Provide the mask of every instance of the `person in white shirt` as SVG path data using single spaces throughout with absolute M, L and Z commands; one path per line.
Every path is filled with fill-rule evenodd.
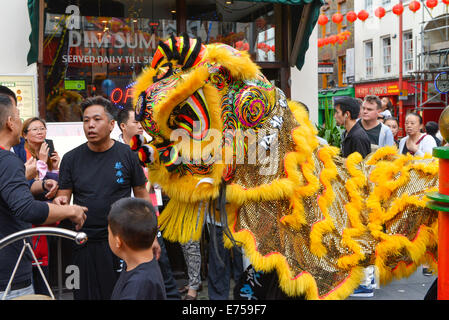
M 405 123 L 405 129 L 407 136 L 401 139 L 399 143 L 399 154 L 405 154 L 409 153 L 415 156 L 423 156 L 427 153 L 432 155 L 433 148 L 437 147 L 435 139 L 430 135 L 421 132 L 423 125 L 423 119 L 419 114 L 415 113 L 410 113 L 406 116 Z
M 383 121 L 388 118 L 392 117 L 391 111 L 392 107 L 392 104 L 389 98 L 387 97 L 383 97 L 381 100 L 382 106 L 382 110 L 379 114 L 379 120 Z
M 119 137 L 119 141 L 128 145 L 131 139 L 131 138 L 137 134 L 142 135 L 143 133 L 143 128 L 140 122 L 135 119 L 135 112 L 131 109 L 125 108 L 118 113 L 117 119 L 117 123 L 122 133 L 121 133 Z

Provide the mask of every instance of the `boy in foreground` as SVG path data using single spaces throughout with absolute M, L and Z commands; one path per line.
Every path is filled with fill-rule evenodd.
M 136 198 L 123 198 L 114 203 L 111 208 L 108 218 L 108 237 L 109 245 L 114 254 L 124 260 L 126 264 L 114 288 L 111 298 L 111 300 L 166 300 L 166 295 L 162 275 L 157 261 L 153 254 L 152 246 L 156 236 L 157 230 L 157 219 L 152 206 L 148 201 Z

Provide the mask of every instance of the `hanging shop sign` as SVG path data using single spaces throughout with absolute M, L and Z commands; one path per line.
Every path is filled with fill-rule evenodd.
M 392 82 L 372 83 L 359 84 L 355 86 L 355 93 L 356 97 L 364 97 L 368 95 L 387 96 L 400 96 L 402 92 L 403 96 L 414 94 L 414 89 L 408 82 L 404 82 L 405 89 L 401 91 L 399 88 L 399 84 L 396 80 L 396 82 Z
M 334 72 L 334 68 L 333 64 L 319 64 L 318 67 L 318 74 L 332 74 Z

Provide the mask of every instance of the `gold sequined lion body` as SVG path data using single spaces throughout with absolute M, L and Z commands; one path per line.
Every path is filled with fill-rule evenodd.
M 381 283 L 409 275 L 424 261 L 436 269 L 437 235 L 437 215 L 426 207 L 425 192 L 435 190 L 438 183 L 438 164 L 432 157 L 420 158 L 398 155 L 395 147 L 382 148 L 363 161 L 358 152 L 342 159 L 337 148 L 318 144 L 315 129 L 301 104 L 286 100 L 284 94 L 264 77 L 247 53 L 222 44 L 203 45 L 199 40 L 184 36 L 172 37 L 159 45 L 151 65 L 139 77 L 135 86 L 136 117 L 153 140 L 149 143 L 134 138 L 132 145 L 148 168 L 149 179 L 160 186 L 171 199 L 158 219 L 165 238 L 175 241 L 199 240 L 208 212 L 214 212 L 213 218 L 228 226 L 235 241 L 240 244 L 255 269 L 266 272 L 276 270 L 282 290 L 290 296 L 302 295 L 309 299 L 344 299 L 359 285 L 365 266 L 375 265 Z M 225 236 L 226 246 L 232 246 L 231 240 Z

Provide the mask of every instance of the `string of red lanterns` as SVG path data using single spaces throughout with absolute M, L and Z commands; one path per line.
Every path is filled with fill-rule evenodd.
M 353 11 L 348 12 L 344 15 L 338 12 L 332 15 L 331 19 L 335 24 L 339 24 L 343 22 L 344 18 L 350 23 L 354 23 L 358 19 L 363 22 L 369 18 L 369 14 L 366 10 L 362 10 L 357 13 Z M 408 6 L 409 10 L 415 13 L 422 7 L 420 1 L 415 0 L 410 2 Z M 323 34 L 325 34 L 325 27 L 330 20 L 323 12 L 318 19 L 318 24 L 323 27 Z M 405 9 L 403 5 L 400 3 L 393 6 L 392 11 L 395 15 L 402 15 Z M 374 11 L 375 16 L 381 19 L 386 15 L 386 11 L 384 7 L 379 7 Z M 426 0 L 425 4 L 429 9 L 433 9 L 439 4 L 439 0 Z M 442 0 L 443 3 L 449 8 L 449 0 Z
M 351 34 L 351 32 L 349 31 L 343 31 L 341 33 L 329 36 L 330 37 L 320 38 L 318 40 L 318 47 L 320 48 L 327 45 L 331 44 L 332 45 L 336 45 L 337 43 L 341 45 L 346 41 L 348 40 Z
M 336 24 L 341 24 L 345 18 L 350 23 L 354 23 L 358 19 L 364 23 L 369 17 L 369 13 L 365 10 L 362 10 L 357 13 L 353 11 L 348 11 L 345 16 L 339 12 L 332 15 L 331 19 Z M 318 39 L 318 47 L 322 47 L 330 44 L 335 45 L 337 42 L 341 44 L 348 39 L 351 33 L 348 30 L 341 33 Z M 318 19 L 318 24 L 323 27 L 322 34 L 326 35 L 326 25 L 330 20 L 323 12 Z M 420 1 L 414 0 L 409 3 L 408 8 L 414 13 L 421 9 L 421 5 Z M 402 3 L 399 3 L 392 7 L 392 11 L 396 16 L 402 15 L 405 9 Z M 375 16 L 381 19 L 386 15 L 386 11 L 384 7 L 379 7 L 374 11 Z M 426 0 L 425 5 L 432 10 L 439 4 L 439 0 Z M 449 8 L 449 0 L 442 0 L 448 10 Z

